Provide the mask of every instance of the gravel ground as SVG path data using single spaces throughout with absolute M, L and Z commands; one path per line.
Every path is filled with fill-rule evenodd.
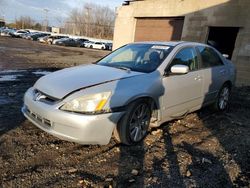
M 108 53 L 103 51 L 75 48 L 70 48 L 42 45 L 35 42 L 25 40 L 0 37 L 0 187 L 122 187 L 249 187 L 250 177 L 250 87 L 234 88 L 231 105 L 229 111 L 222 113 L 214 113 L 208 107 L 188 115 L 184 118 L 166 123 L 159 128 L 150 131 L 144 142 L 130 147 L 114 143 L 113 138 L 107 146 L 85 146 L 60 140 L 44 132 L 37 128 L 24 118 L 20 112 L 24 92 L 42 75 L 65 67 L 92 62 Z

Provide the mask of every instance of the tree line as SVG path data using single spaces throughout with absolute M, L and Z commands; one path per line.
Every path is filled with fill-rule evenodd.
M 113 35 L 115 16 L 115 11 L 110 8 L 106 6 L 102 6 L 91 3 L 85 3 L 83 7 L 73 9 L 65 20 L 61 22 L 62 28 L 62 33 L 66 34 L 70 34 L 90 37 L 106 39 L 112 39 Z M 29 16 L 21 16 L 16 19 L 14 23 L 8 24 L 6 25 L 13 28 L 22 29 L 28 29 L 45 30 L 45 21 L 41 23 L 34 20 Z
M 35 22 L 35 20 L 34 20 L 29 16 L 20 16 L 17 20 L 16 18 L 14 23 L 11 23 L 5 25 L 12 28 L 21 29 L 30 29 L 41 30 L 43 29 L 42 24 L 38 23 L 40 22 Z
M 90 37 L 103 38 L 111 39 L 113 36 L 114 25 L 115 15 L 115 11 L 111 9 L 108 7 L 98 5 L 91 3 L 87 3 L 81 8 L 77 8 L 72 10 L 68 18 L 65 22 L 64 26 L 66 34 L 67 33 L 69 33 L 77 35 L 81 35 Z

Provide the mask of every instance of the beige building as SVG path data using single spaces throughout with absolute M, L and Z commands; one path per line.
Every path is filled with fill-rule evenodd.
M 114 49 L 131 42 L 138 41 L 159 41 L 180 40 L 201 42 L 210 44 L 214 46 L 224 54 L 228 54 L 237 67 L 237 85 L 250 85 L 250 0 L 143 0 L 138 1 L 126 1 L 123 6 L 117 9 L 117 14 L 114 33 Z
M 53 33 L 60 34 L 60 28 L 58 27 L 51 27 L 51 32 Z

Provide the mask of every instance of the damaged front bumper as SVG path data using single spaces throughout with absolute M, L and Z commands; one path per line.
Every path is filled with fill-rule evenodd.
M 114 129 L 123 112 L 108 113 L 104 114 L 92 115 L 79 114 L 70 112 L 66 112 L 59 109 L 61 104 L 47 104 L 43 102 L 34 100 L 34 95 L 33 88 L 31 88 L 25 93 L 24 100 L 24 105 L 22 108 L 22 112 L 27 119 L 28 119 L 35 125 L 44 131 L 57 137 L 61 139 L 78 143 L 83 144 L 98 144 L 103 145 L 108 144 L 112 135 Z

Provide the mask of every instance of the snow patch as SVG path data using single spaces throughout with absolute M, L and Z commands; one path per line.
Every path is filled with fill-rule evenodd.
M 24 76 L 22 75 L 3 75 L 1 76 L 0 77 L 0 81 L 13 81 L 18 80 L 17 77 L 20 76 Z
M 32 73 L 32 74 L 39 75 L 46 75 L 52 73 L 49 71 L 35 71 L 33 72 Z
M 26 72 L 26 70 L 21 70 L 11 69 L 13 70 L 9 69 L 11 70 L 4 70 L 0 71 L 0 74 L 7 73 L 15 73 Z

